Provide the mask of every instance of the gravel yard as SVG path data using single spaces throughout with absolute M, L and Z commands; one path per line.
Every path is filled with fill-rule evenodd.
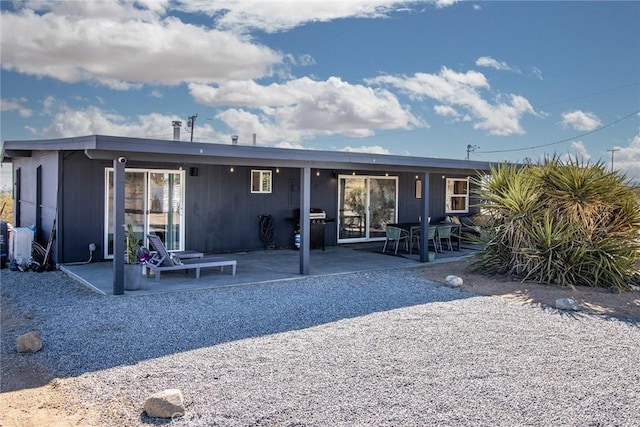
M 631 426 L 640 424 L 640 327 L 637 323 L 578 313 L 571 314 L 493 297 L 480 296 L 436 284 L 421 277 L 419 268 L 390 270 L 299 279 L 269 284 L 130 297 L 99 296 L 60 273 L 25 273 L 2 271 L 2 345 L 3 407 L 15 405 L 10 396 L 21 391 L 16 373 L 24 371 L 24 363 L 47 368 L 37 371 L 44 387 L 48 374 L 55 378 L 47 387 L 53 398 L 68 404 L 57 413 L 73 425 L 132 426 L 168 423 L 146 417 L 141 406 L 150 394 L 169 388 L 181 388 L 187 407 L 186 415 L 171 422 L 175 426 L 480 425 L 505 425 Z M 15 337 L 30 330 L 40 331 L 45 343 L 42 352 L 19 356 L 15 351 Z M 13 425 L 6 414 L 0 425 Z

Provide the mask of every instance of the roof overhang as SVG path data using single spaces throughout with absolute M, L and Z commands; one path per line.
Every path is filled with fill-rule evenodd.
M 435 172 L 456 170 L 463 171 L 488 171 L 492 164 L 488 162 L 364 153 L 299 149 L 290 149 L 247 145 L 219 144 L 93 135 L 84 137 L 47 140 L 21 141 L 4 141 L 4 157 L 28 157 L 35 151 L 82 151 L 89 159 L 112 160 L 125 156 L 128 161 L 176 164 L 205 164 L 266 167 L 305 167 L 327 169 L 358 169 L 378 171 L 391 170 L 395 171 L 416 172 L 430 171 Z

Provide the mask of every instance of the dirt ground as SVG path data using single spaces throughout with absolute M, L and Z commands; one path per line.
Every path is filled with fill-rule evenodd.
M 570 298 L 576 300 L 584 313 L 607 315 L 618 318 L 633 318 L 640 321 L 640 291 L 635 291 L 615 294 L 605 288 L 578 287 L 571 289 L 565 287 L 512 280 L 499 276 L 489 276 L 468 272 L 469 260 L 464 260 L 448 263 L 437 263 L 425 266 L 423 273 L 425 278 L 444 284 L 446 276 L 455 275 L 463 278 L 464 284 L 461 288 L 483 295 L 489 295 L 519 301 L 523 303 L 551 307 L 555 307 L 555 301 L 559 298 Z
M 1 366 L 0 427 L 37 427 L 41 426 L 66 427 L 97 425 L 94 421 L 100 408 L 79 404 L 75 398 L 75 392 L 66 385 L 64 380 L 56 378 L 48 367 L 40 365 L 29 354 L 15 354 L 4 355 Z M 446 276 L 455 275 L 463 278 L 464 284 L 462 288 L 483 295 L 505 298 L 532 305 L 554 307 L 556 299 L 562 297 L 572 298 L 578 301 L 584 313 L 592 313 L 628 319 L 632 318 L 640 321 L 640 292 L 636 291 L 625 293 L 615 294 L 606 289 L 580 288 L 573 290 L 556 286 L 508 280 L 501 277 L 490 277 L 468 272 L 468 262 L 463 260 L 452 262 L 426 265 L 421 273 L 426 278 L 444 285 Z M 31 314 L 16 312 L 10 300 L 3 295 L 2 300 L 1 323 L 3 336 L 14 330 L 19 330 L 20 323 L 29 321 Z

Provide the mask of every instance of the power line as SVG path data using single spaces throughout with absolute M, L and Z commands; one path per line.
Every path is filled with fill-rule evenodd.
M 568 138 L 553 142 L 529 147 L 513 149 L 502 150 L 482 151 L 474 151 L 477 153 L 487 154 L 492 153 L 498 153 L 511 152 L 522 151 L 545 147 L 549 146 L 556 145 L 580 138 L 600 131 L 612 126 L 633 116 L 640 113 L 640 110 L 637 110 L 615 121 L 595 129 L 591 131 Z
M 640 85 L 640 82 L 632 83 L 615 87 L 583 95 L 571 98 L 568 98 L 552 102 L 538 106 L 537 108 L 542 108 L 562 103 L 590 97 L 618 90 Z

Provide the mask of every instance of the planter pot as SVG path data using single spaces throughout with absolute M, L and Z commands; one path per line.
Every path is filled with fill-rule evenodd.
M 436 253 L 434 252 L 429 251 L 428 254 L 428 262 L 432 262 L 436 259 L 435 258 Z
M 144 277 L 142 273 L 142 265 L 138 264 L 125 264 L 124 269 L 124 290 L 136 290 L 140 289 Z

